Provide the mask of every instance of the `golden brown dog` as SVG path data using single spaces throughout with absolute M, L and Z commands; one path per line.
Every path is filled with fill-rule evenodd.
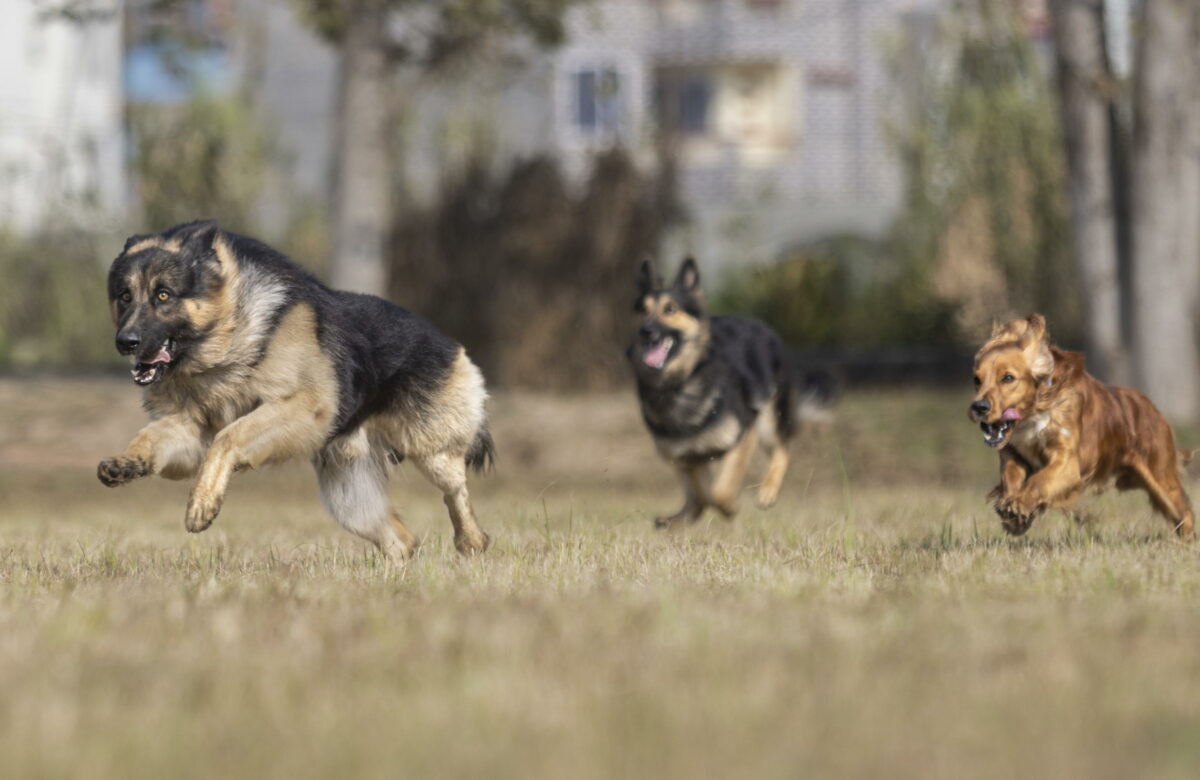
M 1181 465 L 1190 460 L 1190 454 L 1178 452 L 1170 425 L 1145 395 L 1132 388 L 1106 386 L 1085 371 L 1083 354 L 1061 350 L 1051 344 L 1043 316 L 1035 314 L 996 327 L 974 359 L 975 396 L 968 415 L 983 428 L 985 443 L 1000 450 L 1001 483 L 990 494 L 1006 531 L 1017 536 L 1027 531 L 1036 517 L 1048 507 L 1068 508 L 1085 488 L 1145 489 L 1155 509 L 1170 521 L 1181 540 L 1193 539 L 1193 511 L 1180 480 Z

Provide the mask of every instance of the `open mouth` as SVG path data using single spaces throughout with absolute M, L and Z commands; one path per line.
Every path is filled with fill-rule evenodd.
M 136 360 L 131 374 L 136 383 L 143 386 L 149 385 L 161 379 L 165 372 L 167 367 L 173 361 L 172 346 L 168 338 L 159 348 L 151 360 L 145 362 Z
M 1005 410 L 1000 419 L 993 422 L 981 422 L 980 427 L 984 435 L 984 440 L 987 445 L 994 448 L 1002 446 L 1006 441 L 1012 428 L 1021 420 L 1021 413 L 1014 408 L 1010 407 Z
M 665 364 L 669 356 L 674 343 L 674 339 L 668 336 L 651 343 L 644 350 L 642 359 L 645 364 L 653 369 L 660 370 Z
M 1014 422 L 1010 420 L 1002 419 L 992 423 L 984 422 L 980 423 L 980 427 L 983 432 L 985 443 L 990 447 L 994 448 L 1002 446 L 1006 441 Z

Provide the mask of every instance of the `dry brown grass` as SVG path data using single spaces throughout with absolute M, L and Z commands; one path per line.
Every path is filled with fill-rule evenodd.
M 181 530 L 187 485 L 153 481 L 108 491 L 93 478 L 94 459 L 117 449 L 138 424 L 136 390 L 122 382 L 76 380 L 0 383 L 0 750 L 9 777 L 369 776 L 508 777 L 866 776 L 911 777 L 1194 777 L 1200 768 L 1200 622 L 1198 549 L 1179 545 L 1138 496 L 1099 501 L 1094 526 L 1081 530 L 1052 515 L 1021 540 L 1005 539 L 981 497 L 994 482 L 994 460 L 964 416 L 968 393 L 853 394 L 834 429 L 801 445 L 780 506 L 764 514 L 747 507 L 732 525 L 714 520 L 674 536 L 652 532 L 648 517 L 674 507 L 680 494 L 640 429 L 631 397 L 504 396 L 493 407 L 501 459 L 497 475 L 474 482 L 480 519 L 498 542 L 483 559 L 456 558 L 440 501 L 423 479 L 401 471 L 393 494 L 425 544 L 409 568 L 394 571 L 322 515 L 312 477 L 302 466 L 239 476 L 215 528 L 196 537 Z

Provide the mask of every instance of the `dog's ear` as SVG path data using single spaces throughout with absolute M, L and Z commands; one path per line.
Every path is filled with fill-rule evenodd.
M 677 275 L 675 282 L 675 286 L 683 292 L 694 295 L 700 292 L 700 276 L 698 267 L 693 257 L 689 256 L 684 261 Z
M 700 275 L 698 267 L 694 259 L 689 256 L 684 261 L 678 273 L 674 283 L 675 295 L 688 313 L 695 317 L 703 316 L 706 304 L 704 294 L 700 284 Z
M 1037 381 L 1042 381 L 1050 376 L 1054 368 L 1054 360 L 1050 348 L 1050 342 L 1044 317 L 1037 313 L 1029 315 L 1026 319 L 1027 327 L 1021 341 L 1031 371 Z
M 129 251 L 130 248 L 139 243 L 148 239 L 152 238 L 152 236 L 144 234 L 137 234 L 129 237 L 126 241 L 122 250 L 122 254 Z
M 212 251 L 219 228 L 216 220 L 204 220 L 184 224 L 172 229 L 167 235 L 169 239 L 177 241 L 180 247 L 180 253 L 190 258 L 198 260 L 207 259 Z
M 1042 314 L 1034 313 L 1026 316 L 1027 329 L 1024 338 L 1031 340 L 1041 340 L 1046 338 L 1046 321 Z
M 662 287 L 661 278 L 657 275 L 652 258 L 647 256 L 640 265 L 637 278 L 637 291 L 639 299 Z

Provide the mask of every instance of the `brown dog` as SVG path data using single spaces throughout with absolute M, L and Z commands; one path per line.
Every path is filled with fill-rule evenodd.
M 1006 531 L 1017 536 L 1027 531 L 1036 517 L 1048 507 L 1068 508 L 1085 488 L 1100 490 L 1112 485 L 1121 490 L 1141 489 L 1147 492 L 1155 509 L 1172 523 L 1179 538 L 1190 541 L 1193 536 L 1193 511 L 1180 482 L 1181 465 L 1190 460 L 1190 454 L 1178 452 L 1170 425 L 1145 395 L 1135 389 L 1107 386 L 1086 372 L 1082 353 L 1064 351 L 1050 344 L 1044 317 L 1036 314 L 998 326 L 975 356 L 974 375 L 976 394 L 968 415 L 981 425 L 987 445 L 1000 449 L 1001 483 L 990 494 Z

